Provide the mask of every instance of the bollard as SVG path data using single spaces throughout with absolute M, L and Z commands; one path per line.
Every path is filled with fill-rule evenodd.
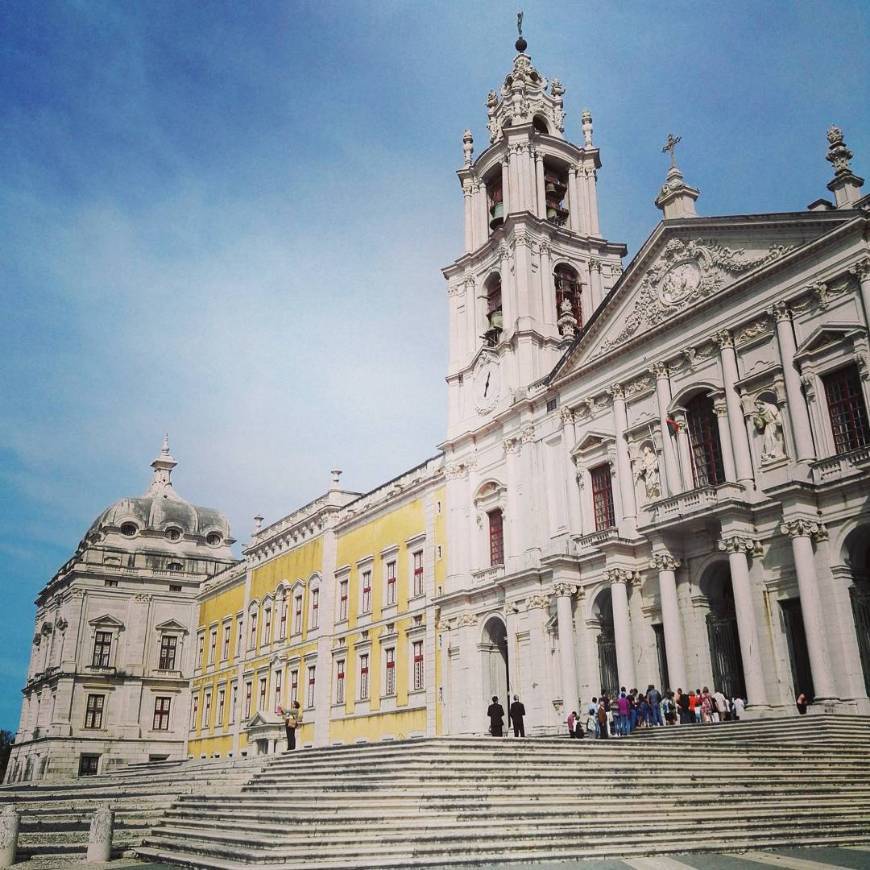
M 87 863 L 104 863 L 110 861 L 112 848 L 114 813 L 107 803 L 97 808 L 91 821 L 87 854 Z
M 8 804 L 0 816 L 0 867 L 5 868 L 15 865 L 20 817 L 13 804 Z

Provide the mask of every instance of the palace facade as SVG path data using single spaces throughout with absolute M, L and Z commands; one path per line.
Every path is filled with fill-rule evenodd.
M 811 710 L 870 713 L 870 339 L 870 209 L 839 128 L 828 130 L 829 194 L 800 212 L 703 217 L 674 157 L 677 140 L 669 136 L 670 170 L 655 201 L 663 217 L 631 262 L 624 266 L 625 245 L 605 239 L 598 221 L 597 174 L 602 165 L 589 112 L 582 112 L 579 145 L 565 138 L 564 86 L 537 73 L 521 36 L 511 71 L 487 99 L 488 142 L 476 158 L 471 131 L 463 136 L 464 253 L 445 269 L 449 322 L 447 435 L 436 456 L 366 495 L 340 489 L 337 471 L 326 494 L 264 528 L 261 518 L 240 562 L 231 560 L 229 529 L 220 514 L 187 505 L 184 519 L 162 508 L 174 503 L 164 450 L 149 495 L 110 507 L 38 599 L 37 629 L 10 778 L 47 777 L 166 755 L 205 757 L 274 752 L 284 745 L 278 707 L 299 699 L 304 711 L 303 746 L 485 731 L 488 697 L 521 696 L 531 733 L 550 733 L 601 689 L 710 686 L 749 700 L 748 715 L 791 714 L 799 691 L 814 698 Z M 164 668 L 167 637 L 176 637 L 174 668 Z

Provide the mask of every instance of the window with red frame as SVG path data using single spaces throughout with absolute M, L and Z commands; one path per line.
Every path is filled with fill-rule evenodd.
M 279 628 L 279 639 L 286 639 L 287 629 L 288 605 L 285 596 L 280 603 Z
M 272 608 L 266 608 L 264 612 L 263 641 L 262 639 L 263 644 L 268 644 L 271 640 L 272 614 Z
M 335 704 L 343 704 L 345 697 L 345 662 L 343 659 L 336 662 L 336 693 Z
M 315 690 L 316 666 L 309 666 L 308 672 L 307 708 L 314 708 Z
M 491 567 L 505 564 L 504 563 L 503 513 L 501 509 L 495 509 L 488 512 L 489 528 L 490 558 Z
M 252 698 L 252 681 L 246 681 L 245 686 L 245 693 L 244 716 L 245 720 L 249 718 L 251 714 Z
M 191 722 L 190 726 L 191 730 L 195 730 L 197 726 L 198 715 L 199 697 L 198 695 L 194 695 L 191 710 Z
M 259 703 L 258 710 L 265 711 L 266 707 L 267 685 L 267 677 L 260 677 L 259 686 Z
M 276 711 L 281 704 L 282 676 L 282 672 L 280 669 L 274 671 L 274 678 L 273 682 L 274 688 L 274 707 Z
M 290 702 L 292 703 L 298 700 L 299 677 L 299 673 L 298 669 L 291 670 L 290 695 Z
M 347 620 L 348 616 L 348 597 L 349 581 L 346 578 L 339 583 L 339 608 L 338 621 L 342 622 Z
M 823 377 L 823 381 L 835 445 L 836 454 L 852 451 L 870 443 L 870 426 L 868 426 L 868 417 L 857 366 L 851 365 Z
M 360 687 L 359 692 L 360 700 L 367 700 L 369 697 L 369 654 L 361 654 L 359 659 L 360 663 Z
M 319 627 L 319 589 L 311 589 L 310 596 L 311 594 L 311 620 L 310 629 L 315 629 Z
M 708 396 L 700 395 L 686 404 L 686 413 L 691 450 L 695 487 L 715 486 L 724 482 L 724 471 L 717 422 L 712 399 Z
M 396 561 L 387 562 L 386 569 L 386 605 L 392 605 L 396 603 Z
M 396 688 L 395 675 L 395 652 L 394 648 L 387 648 L 385 651 L 385 673 L 384 694 L 387 696 L 395 695 Z
M 420 690 L 424 688 L 423 651 L 423 641 L 415 641 L 413 644 L 413 684 L 415 690 Z
M 590 469 L 590 474 L 593 504 L 593 509 L 596 532 L 605 529 L 615 526 L 615 513 L 612 486 L 612 477 L 610 465 L 606 463 Z
M 423 551 L 417 551 L 413 553 L 413 596 L 416 597 L 423 594 L 424 579 L 423 556 Z
M 294 613 L 293 632 L 298 635 L 302 630 L 303 606 L 303 598 L 302 594 L 299 594 L 294 597 Z
M 165 731 L 169 730 L 169 722 L 171 701 L 171 697 L 156 697 L 154 711 L 152 728 L 155 730 Z
M 369 613 L 371 609 L 371 571 L 364 571 L 362 574 L 361 605 L 361 613 Z
M 250 626 L 249 649 L 253 649 L 256 645 L 257 631 L 257 614 L 254 610 L 250 615 Z

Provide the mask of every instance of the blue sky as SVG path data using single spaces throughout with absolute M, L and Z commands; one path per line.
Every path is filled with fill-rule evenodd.
M 3 295 L 0 442 L 0 553 L 4 602 L 0 623 L 0 726 L 15 729 L 33 622 L 33 599 L 107 503 L 144 490 L 164 430 L 171 435 L 178 490 L 192 501 L 224 509 L 239 540 L 247 539 L 255 512 L 271 521 L 324 490 L 330 467 L 343 467 L 345 486 L 365 490 L 432 454 L 446 427 L 446 293 L 439 269 L 462 252 L 462 200 L 454 172 L 461 163 L 461 131 L 471 126 L 480 152 L 485 144 L 485 97 L 511 67 L 515 35 L 514 4 L 375 2 L 7 2 L 1 8 L 4 37 L 0 53 L 0 291 Z M 567 134 L 578 141 L 580 109 L 592 109 L 603 165 L 598 181 L 603 233 L 628 244 L 630 258 L 659 219 L 652 202 L 668 165 L 659 148 L 670 130 L 683 136 L 678 156 L 687 180 L 703 192 L 697 208 L 705 214 L 798 210 L 827 193 L 826 128 L 834 121 L 844 128 L 857 173 L 870 174 L 867 43 L 870 6 L 865 2 L 525 3 L 525 30 L 537 69 L 566 85 Z

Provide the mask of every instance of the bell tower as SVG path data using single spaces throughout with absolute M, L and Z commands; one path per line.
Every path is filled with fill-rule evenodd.
M 448 381 L 449 407 L 448 439 L 476 430 L 498 412 L 526 396 L 528 387 L 547 374 L 621 274 L 625 245 L 607 242 L 600 233 L 597 195 L 597 172 L 601 165 L 598 149 L 594 145 L 591 113 L 583 111 L 580 123 L 582 145 L 573 144 L 565 136 L 564 87 L 558 79 L 548 81 L 537 72 L 528 53 L 520 14 L 514 62 L 498 91 L 490 90 L 486 102 L 489 145 L 475 158 L 472 130 L 463 132 L 463 166 L 457 172 L 464 199 L 464 254 L 442 271 L 448 283 L 450 327 Z

